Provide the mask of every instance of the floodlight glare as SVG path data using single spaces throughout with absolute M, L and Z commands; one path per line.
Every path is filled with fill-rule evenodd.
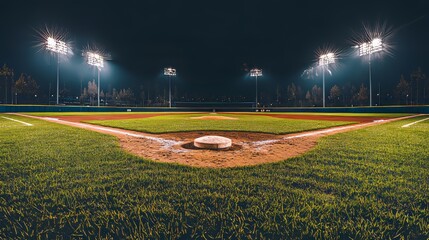
M 250 70 L 250 75 L 251 77 L 255 77 L 256 88 L 255 93 L 255 108 L 259 107 L 258 106 L 258 86 L 257 81 L 258 77 L 262 76 L 262 69 L 255 68 Z
M 98 91 L 97 98 L 97 102 L 98 108 L 100 105 L 100 72 L 102 67 L 103 69 L 104 65 L 104 60 L 103 56 L 97 53 L 93 52 L 88 52 L 86 53 L 87 59 L 87 63 L 92 66 L 97 67 L 98 71 L 98 78 L 97 93 Z
M 326 66 L 332 63 L 335 63 L 335 54 L 333 53 L 326 53 L 328 54 L 324 54 L 319 57 L 319 66 Z
M 87 55 L 87 63 L 90 65 L 95 66 L 99 68 L 103 68 L 104 66 L 104 60 L 102 56 L 96 53 L 90 52 L 88 52 Z
M 319 56 L 319 67 L 322 67 L 323 85 L 323 107 L 325 107 L 325 71 L 328 65 L 331 64 L 335 63 L 336 57 L 334 53 L 330 52 L 329 53 L 323 54 Z
M 250 75 L 251 77 L 255 77 L 262 76 L 262 70 L 260 69 L 255 68 L 250 70 Z
M 376 38 L 371 41 L 366 43 L 364 43 L 359 45 L 359 56 L 371 55 L 372 54 L 383 50 L 383 44 L 381 39 L 380 38 Z
M 49 37 L 47 40 L 46 46 L 47 50 L 60 54 L 65 55 L 66 55 L 72 52 L 65 42 Z
M 164 75 L 167 76 L 168 76 L 169 80 L 169 107 L 170 109 L 172 104 L 171 91 L 171 77 L 177 76 L 176 75 L 176 70 L 175 68 L 167 67 L 169 68 L 164 68 Z
M 59 104 L 59 72 L 60 58 L 60 54 L 62 55 L 66 55 L 71 53 L 71 49 L 70 48 L 65 42 L 58 40 L 55 39 L 49 36 L 46 42 L 46 49 L 52 52 L 57 53 L 57 91 L 56 104 Z
M 370 106 L 372 106 L 372 85 L 371 66 L 371 55 L 374 53 L 379 52 L 383 50 L 383 42 L 381 38 L 375 38 L 369 42 L 363 43 L 358 46 L 359 50 L 359 56 L 368 56 L 369 70 L 369 82 L 370 88 L 369 92 L 370 94 Z
M 172 68 L 164 68 L 164 75 L 169 76 L 176 76 L 176 69 Z

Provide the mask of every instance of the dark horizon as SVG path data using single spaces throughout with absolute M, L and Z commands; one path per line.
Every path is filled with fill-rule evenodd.
M 161 95 L 168 86 L 168 81 L 162 75 L 163 68 L 170 66 L 177 68 L 178 77 L 173 81 L 179 96 L 211 98 L 218 96 L 242 96 L 251 101 L 254 97 L 254 79 L 246 76 L 246 69 L 261 67 L 265 75 L 259 81 L 260 94 L 274 98 L 277 86 L 282 88 L 282 96 L 286 95 L 287 86 L 293 82 L 301 86 L 304 92 L 315 84 L 321 85 L 321 79 L 310 80 L 301 78 L 301 73 L 316 61 L 316 50 L 327 45 L 350 51 L 352 35 L 362 29 L 362 22 L 371 25 L 386 22 L 394 31 L 392 38 L 393 54 L 376 60 L 373 65 L 373 88 L 379 84 L 391 91 L 399 80 L 401 73 L 408 79 L 410 73 L 419 66 L 428 74 L 429 34 L 426 30 L 429 25 L 429 2 L 421 0 L 404 3 L 384 1 L 380 2 L 365 1 L 354 5 L 338 1 L 327 3 L 312 1 L 285 3 L 281 1 L 197 2 L 181 1 L 112 3 L 104 2 L 51 4 L 47 3 L 21 3 L 17 1 L 4 3 L 0 13 L 2 17 L 1 26 L 4 32 L 0 42 L 0 64 L 6 63 L 15 70 L 15 79 L 22 72 L 32 75 L 38 82 L 43 94 L 47 94 L 49 85 L 56 83 L 56 63 L 49 53 L 42 51 L 36 47 L 38 39 L 36 31 L 45 27 L 65 29 L 73 44 L 74 54 L 67 63 L 61 63 L 61 87 L 69 88 L 72 95 L 79 95 L 81 80 L 86 87 L 87 82 L 95 77 L 94 71 L 85 64 L 80 50 L 89 44 L 94 44 L 109 53 L 112 59 L 107 62 L 101 77 L 101 88 L 133 88 L 137 97 L 140 85 L 145 89 L 152 88 L 153 94 Z M 366 62 L 346 56 L 340 60 L 339 66 L 327 80 L 327 92 L 333 84 L 342 85 L 350 82 L 357 86 L 363 83 L 367 85 L 368 72 Z

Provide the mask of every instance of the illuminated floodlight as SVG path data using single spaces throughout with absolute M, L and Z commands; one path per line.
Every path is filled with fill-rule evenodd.
M 55 39 L 51 37 L 48 37 L 46 41 L 46 48 L 47 50 L 52 52 L 57 53 L 57 89 L 56 104 L 59 104 L 59 73 L 60 59 L 60 55 L 64 55 L 71 54 L 72 52 L 70 48 L 65 42 Z
M 58 40 L 55 39 L 51 37 L 48 37 L 46 44 L 46 49 L 53 52 L 64 55 L 71 53 L 71 49 L 70 48 L 65 42 Z
M 335 63 L 335 54 L 333 53 L 326 53 L 328 54 L 324 54 L 319 57 L 319 66 L 326 66 L 330 64 Z
M 262 69 L 254 68 L 250 70 L 250 75 L 251 77 L 255 77 L 255 84 L 256 82 L 255 87 L 256 85 L 255 94 L 255 108 L 259 107 L 258 106 L 258 83 L 257 85 L 258 81 L 257 82 L 258 78 L 258 77 L 262 76 Z
M 328 70 L 329 73 L 329 69 L 327 69 L 328 65 L 330 64 L 334 64 L 336 59 L 336 57 L 334 53 L 330 52 L 329 53 L 323 54 L 319 56 L 319 63 L 318 61 L 319 67 L 322 67 L 323 94 L 323 106 L 324 108 L 326 104 L 325 95 L 325 70 Z
M 174 68 L 168 67 L 170 68 L 164 68 L 164 75 L 167 76 L 176 76 L 176 69 Z
M 169 108 L 171 108 L 172 104 L 171 86 L 171 78 L 175 76 L 176 76 L 176 70 L 175 68 L 167 67 L 169 68 L 164 68 L 164 75 L 167 76 L 168 76 L 169 80 Z
M 253 77 L 257 77 L 262 76 L 262 70 L 257 68 L 253 68 L 255 69 L 251 69 L 250 72 L 250 76 Z
M 90 65 L 94 66 L 98 68 L 103 68 L 104 66 L 104 60 L 102 56 L 96 53 L 90 52 L 88 52 L 87 55 L 87 63 Z
M 381 39 L 380 38 L 376 38 L 371 41 L 366 43 L 364 43 L 359 45 L 359 56 L 371 55 L 371 54 L 382 51 L 383 49 L 383 43 Z
M 105 67 L 104 66 L 104 60 L 103 56 L 97 53 L 88 51 L 86 54 L 87 58 L 87 63 L 92 66 L 97 67 L 98 71 L 98 77 L 97 96 L 97 105 L 99 108 L 100 104 L 100 76 L 101 68 Z
M 370 91 L 369 89 L 370 97 L 370 106 L 372 106 L 372 83 L 371 64 L 371 55 L 374 53 L 378 52 L 383 51 L 383 42 L 381 38 L 375 38 L 369 42 L 363 43 L 359 45 L 358 44 L 359 52 L 359 56 L 368 56 L 369 72 L 369 81 Z

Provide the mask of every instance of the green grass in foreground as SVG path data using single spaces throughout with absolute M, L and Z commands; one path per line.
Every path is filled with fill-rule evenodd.
M 202 169 L 151 162 L 123 153 L 114 137 L 38 120 L 12 116 L 36 125 L 28 127 L 0 118 L 0 239 L 111 238 L 119 239 L 132 238 L 232 238 L 309 239 L 313 238 L 338 239 L 427 239 L 429 235 L 429 150 L 427 143 L 429 132 L 429 120 L 406 128 L 400 126 L 418 119 L 412 119 L 386 124 L 323 138 L 316 149 L 303 156 L 278 163 L 251 167 L 227 169 Z
M 305 131 L 343 125 L 351 124 L 353 122 L 327 121 L 305 120 L 300 120 L 276 118 L 266 116 L 229 114 L 217 114 L 212 116 L 223 116 L 236 118 L 239 120 L 211 120 L 193 119 L 190 117 L 211 116 L 210 114 L 179 114 L 175 115 L 158 116 L 149 118 L 139 119 L 107 120 L 87 121 L 90 123 L 99 125 L 126 129 L 152 133 L 162 133 L 188 131 L 239 131 L 258 132 L 279 134 Z

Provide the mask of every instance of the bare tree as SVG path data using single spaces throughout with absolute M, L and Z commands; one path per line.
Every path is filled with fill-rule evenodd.
M 88 84 L 88 94 L 90 98 L 90 104 L 93 105 L 94 98 L 97 96 L 97 90 L 98 92 L 97 86 L 95 82 L 95 80 L 91 81 L 89 81 Z
M 4 99 L 4 103 L 8 103 L 8 88 L 11 88 L 13 84 L 14 70 L 10 68 L 5 64 L 4 64 L 2 68 L 0 70 L 0 76 L 3 78 L 5 86 L 4 92 L 5 91 Z M 12 98 L 13 100 L 13 94 L 11 89 Z M 10 82 L 10 86 L 8 87 L 8 82 Z
M 368 99 L 368 90 L 366 86 L 362 83 L 359 90 L 358 94 L 358 98 L 357 99 L 361 105 L 365 104 L 365 103 Z
M 315 84 L 311 90 L 311 94 L 313 98 L 313 104 L 315 105 L 319 105 L 322 101 L 323 96 L 322 98 L 323 93 L 321 88 L 316 85 Z
M 15 84 L 14 88 L 17 94 L 18 95 L 29 98 L 33 98 L 32 97 L 37 95 L 39 87 L 35 79 L 28 75 L 22 73 L 19 78 L 15 83 Z
M 276 101 L 278 105 L 280 103 L 281 95 L 281 91 L 280 86 L 281 85 L 277 84 L 276 93 Z
M 401 75 L 399 82 L 396 87 L 397 97 L 400 105 L 402 101 L 402 99 L 406 100 L 403 102 L 406 104 L 408 104 L 408 97 L 410 93 L 410 86 L 407 80 L 405 80 L 404 75 Z
M 80 97 L 81 103 L 82 104 L 84 104 L 86 99 L 87 99 L 89 95 L 87 89 L 88 88 L 83 88 L 83 91 Z
M 309 89 L 306 93 L 305 98 L 307 102 L 307 104 L 311 105 L 312 99 L 312 97 L 310 92 Z
M 287 91 L 288 101 L 292 101 L 294 106 L 295 106 L 295 102 L 297 97 L 297 89 L 294 83 L 290 83 L 292 84 L 288 85 Z
M 106 95 L 102 89 L 100 92 L 100 98 L 103 99 L 104 105 L 106 105 L 106 98 L 105 97 Z
M 419 82 L 426 79 L 426 75 L 422 72 L 421 67 L 419 67 L 411 73 L 411 78 L 416 84 L 416 99 L 415 103 L 418 104 L 419 104 L 419 92 L 420 94 L 419 87 Z
M 336 85 L 334 85 L 330 90 L 330 95 L 329 97 L 332 101 L 334 105 L 340 101 L 340 97 L 342 93 L 341 94 L 341 89 Z

